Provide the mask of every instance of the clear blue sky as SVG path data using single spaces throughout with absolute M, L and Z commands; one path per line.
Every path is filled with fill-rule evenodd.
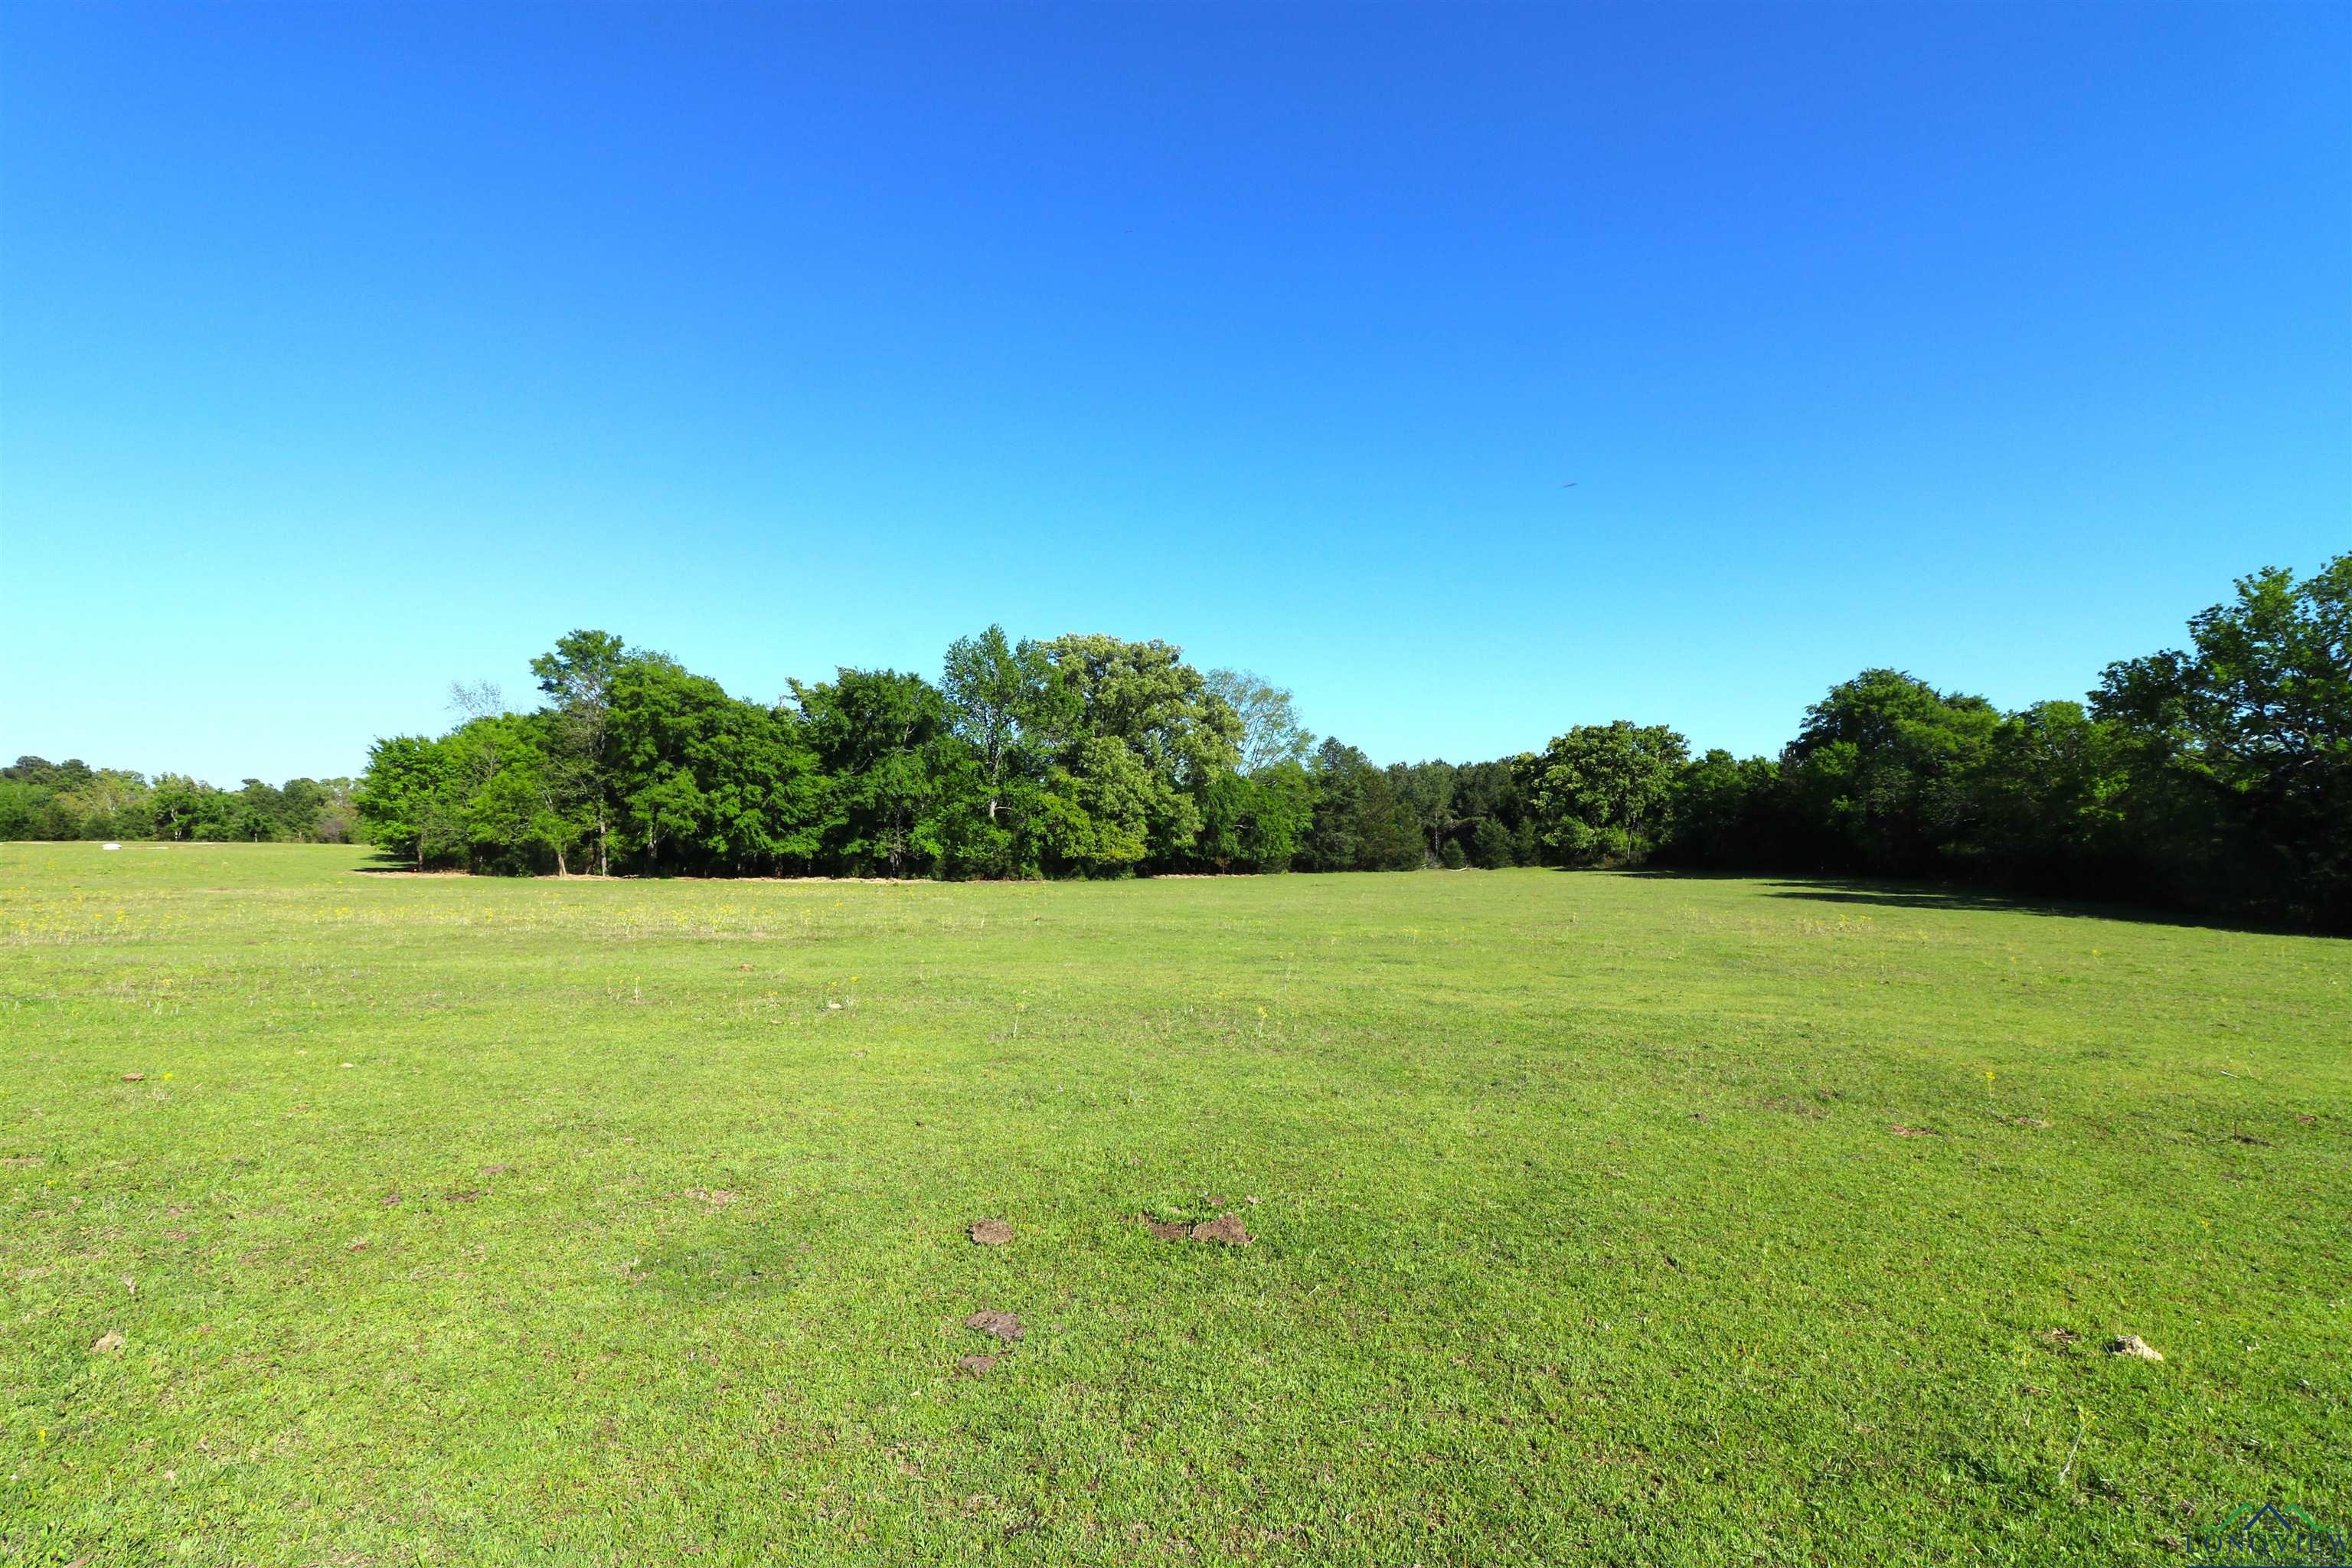
M 947 640 L 982 626 L 1160 637 L 1293 686 L 1311 725 L 1387 760 L 1504 755 L 1583 721 L 1672 721 L 1700 744 L 1774 750 L 1831 681 L 1882 663 L 2010 704 L 2084 693 L 2106 660 L 2179 642 L 2183 619 L 2263 563 L 2305 569 L 2352 545 L 2352 7 L 2334 5 L 1626 7 L 214 6 L 13 5 L 0 17 L 0 750 L 236 779 L 355 771 L 375 734 L 445 726 L 447 681 L 487 678 L 530 700 L 526 659 L 571 626 L 607 626 L 758 698 L 843 663 L 935 670 Z

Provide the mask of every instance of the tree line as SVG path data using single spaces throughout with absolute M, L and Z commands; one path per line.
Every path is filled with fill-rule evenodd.
M 28 754 L 0 769 L 0 840 L 56 839 L 351 842 L 362 836 L 350 778 L 296 778 L 278 787 L 248 777 L 237 791 L 227 791 L 183 774 L 166 773 L 151 780 L 136 771 L 94 768 L 77 758 L 58 763 Z
M 2239 581 L 2232 598 L 2191 619 L 2189 647 L 2113 663 L 2084 701 L 2047 700 L 2013 712 L 1891 669 L 1868 669 L 1826 692 L 1777 757 L 1692 752 L 1675 729 L 1624 721 L 1572 727 L 1538 752 L 1474 763 L 1374 763 L 1357 748 L 1307 732 L 1290 692 L 1246 671 L 1195 669 L 1172 645 L 1087 635 L 1014 641 L 996 626 L 951 645 L 938 678 L 848 668 L 768 703 L 741 700 L 669 658 L 602 631 L 573 631 L 531 664 L 543 700 L 532 711 L 509 711 L 489 689 L 457 689 L 467 717 L 445 734 L 379 740 L 357 788 L 318 804 L 307 827 L 260 812 L 257 784 L 201 819 L 134 804 L 114 816 L 103 778 L 127 800 L 158 799 L 187 782 L 90 773 L 47 795 L 58 817 L 8 792 L 29 758 L 0 783 L 0 837 L 26 821 L 104 823 L 109 835 L 173 837 L 326 837 L 352 826 L 407 865 L 490 872 L 1010 878 L 1644 864 L 1685 869 L 1948 879 L 2024 891 L 2148 903 L 2228 919 L 2352 929 L 2352 553 L 2304 580 L 2274 568 Z

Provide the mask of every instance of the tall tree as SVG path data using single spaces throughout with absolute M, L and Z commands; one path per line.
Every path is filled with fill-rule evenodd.
M 1944 867 L 1979 826 L 1977 784 L 1980 762 L 2000 721 L 1998 711 L 1983 697 L 1944 693 L 1909 674 L 1879 668 L 1840 684 L 1807 710 L 1803 727 L 1782 756 L 1782 774 L 1826 864 L 1883 875 L 1918 875 Z
M 1309 773 L 1314 794 L 1311 817 L 1298 848 L 1298 863 L 1309 869 L 1324 871 L 1410 869 L 1424 865 L 1426 855 L 1420 821 L 1410 802 L 1399 795 L 1388 772 L 1373 765 L 1360 750 L 1328 737 L 1318 749 Z
M 420 736 L 395 736 L 375 742 L 356 802 L 375 842 L 422 869 L 464 849 L 467 840 L 462 791 L 450 752 L 442 742 Z
M 1211 778 L 1237 765 L 1243 722 L 1229 704 L 1209 689 L 1202 673 L 1181 660 L 1181 649 L 1161 641 L 1129 642 L 1108 636 L 1072 634 L 1041 645 L 1059 687 L 1075 701 L 1070 737 L 1057 755 L 1062 843 L 1071 842 L 1066 816 L 1082 801 L 1139 806 L 1144 819 L 1145 858 L 1176 864 L 1191 854 L 1202 825 L 1199 796 Z M 1096 854 L 1085 858 L 1099 869 L 1124 862 Z M 1124 833 L 1106 830 L 1099 842 L 1124 846 Z M 1136 765 L 1112 764 L 1115 747 Z
M 1525 786 L 1544 839 L 1569 864 L 1637 863 L 1650 853 L 1666 830 L 1675 782 L 1688 752 L 1682 735 L 1664 726 L 1638 726 L 1622 719 L 1608 725 L 1580 725 L 1554 739 L 1543 752 L 1529 760 Z
M 1388 772 L 1398 797 L 1407 805 L 1414 816 L 1431 863 L 1443 863 L 1457 821 L 1454 809 L 1457 770 L 1451 764 L 1441 760 L 1408 764 L 1393 764 Z
M 2220 907 L 2352 930 L 2352 552 L 2304 580 L 2275 567 L 2238 581 L 2234 602 L 2213 605 L 2190 621 L 2191 647 L 2111 665 L 2093 700 L 2095 712 L 2122 727 L 2130 769 L 2128 809 L 2151 858 L 2168 868 L 2166 890 L 2175 897 L 2202 896 Z
M 939 690 L 919 676 L 888 670 L 868 671 L 842 668 L 835 681 L 811 686 L 793 683 L 810 741 L 831 784 L 824 829 L 828 850 L 852 871 L 886 871 L 891 877 L 934 868 L 943 850 L 939 816 L 948 769 L 941 742 L 950 737 L 947 709 Z
M 584 809 L 593 820 L 593 849 L 598 875 L 610 874 L 610 817 L 614 795 L 612 762 L 607 746 L 611 688 L 615 676 L 630 658 L 621 637 L 600 630 L 578 629 L 559 638 L 553 649 L 531 659 L 531 672 L 559 717 L 558 741 L 553 750 L 552 784 L 565 807 Z
M 1203 679 L 1207 690 L 1223 700 L 1234 710 L 1241 724 L 1238 765 L 1243 773 L 1253 775 L 1286 763 L 1303 764 L 1312 752 L 1315 738 L 1298 721 L 1292 691 L 1275 686 L 1253 671 L 1221 668 L 1209 671 Z
M 1054 762 L 1056 747 L 1074 732 L 1081 700 L 1076 692 L 1058 679 L 1049 656 L 1033 640 L 1010 643 L 1000 626 L 992 626 L 977 637 L 958 639 L 946 652 L 940 689 L 950 730 L 962 742 L 961 777 L 946 784 L 950 803 L 942 829 L 957 873 L 998 876 L 1034 873 L 1037 863 L 1040 794 Z

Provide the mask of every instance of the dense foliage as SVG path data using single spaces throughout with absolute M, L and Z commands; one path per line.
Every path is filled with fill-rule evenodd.
M 1195 670 L 1173 646 L 1087 634 L 1015 642 L 994 626 L 948 648 L 938 683 L 912 672 L 846 669 L 770 704 L 741 700 L 670 659 L 602 631 L 574 631 L 532 665 L 545 701 L 526 714 L 460 688 L 467 719 L 446 734 L 380 740 L 356 792 L 305 779 L 230 794 L 173 775 L 156 780 L 27 758 L 0 773 L 0 837 L 331 838 L 364 834 L 404 862 L 478 870 L 983 878 L 1604 865 L 1946 878 L 2038 891 L 2139 900 L 2236 918 L 2352 930 L 2352 554 L 2305 580 L 2265 570 L 2190 624 L 2190 647 L 2113 664 L 2086 703 L 2049 700 L 2013 713 L 1891 669 L 1869 669 L 1827 692 L 1778 758 L 1696 755 L 1673 729 L 1626 722 L 1573 727 L 1538 752 L 1489 762 L 1375 764 L 1356 748 L 1307 732 L 1288 692 L 1249 672 Z
M 2229 917 L 2352 931 L 2352 553 L 2303 581 L 2273 569 L 2240 581 L 2234 599 L 2192 619 L 2189 647 L 2111 664 L 2086 704 L 2050 700 L 2005 715 L 1979 698 L 1940 691 L 1906 674 L 1876 668 L 1840 685 L 1809 710 L 1801 731 L 1776 763 L 1711 752 L 1681 773 L 1668 829 L 1654 845 L 1664 860 L 1688 866 L 1957 878 L 2031 890 L 2137 900 Z
M 78 759 L 55 763 L 37 756 L 22 756 L 12 765 L 0 768 L 0 840 L 61 839 L 345 842 L 361 837 L 351 780 L 297 778 L 278 788 L 251 778 L 234 793 L 175 773 L 150 780 L 137 772 L 93 768 Z

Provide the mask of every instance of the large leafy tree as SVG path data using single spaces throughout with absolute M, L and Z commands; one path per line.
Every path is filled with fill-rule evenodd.
M 1289 869 L 1311 820 L 1315 798 L 1313 781 L 1300 763 L 1285 761 L 1247 773 L 1222 773 L 1212 778 L 1202 794 L 1202 826 L 1196 848 L 1201 859 L 1217 870 L 1277 872 Z
M 1979 826 L 1976 782 L 1983 757 L 2001 720 L 1983 697 L 1944 693 L 1909 674 L 1877 668 L 1840 684 L 1808 710 L 1799 736 L 1783 752 L 1782 770 L 1795 804 L 1825 865 L 1889 875 L 1916 875 L 1938 869 Z
M 559 638 L 553 649 L 531 659 L 530 670 L 550 702 L 552 720 L 547 780 L 561 810 L 584 814 L 592 823 L 593 847 L 598 874 L 609 873 L 610 821 L 614 796 L 614 770 L 607 740 L 613 681 L 630 658 L 620 636 L 596 629 L 577 629 Z
M 1060 748 L 1076 731 L 1082 698 L 1058 679 L 1052 661 L 1039 644 L 1026 639 L 1012 644 L 1000 626 L 992 626 L 980 635 L 957 640 L 947 651 L 940 687 L 949 729 L 961 743 L 944 787 L 940 831 L 950 867 L 958 874 L 990 876 L 1029 875 L 1038 870 L 1043 825 L 1043 793 Z
M 1525 765 L 1525 789 L 1544 841 L 1568 864 L 1639 863 L 1654 848 L 1668 828 L 1674 787 L 1688 752 L 1685 737 L 1664 726 L 1639 726 L 1622 720 L 1605 725 L 1579 726 L 1559 736 Z
M 795 715 L 732 697 L 716 682 L 660 656 L 643 655 L 625 660 L 610 679 L 607 739 L 617 813 L 614 839 L 648 869 L 688 871 L 775 870 L 787 863 L 806 864 L 818 851 L 824 792 L 813 752 Z
M 1948 850 L 1957 858 L 1978 857 L 1981 864 L 1958 868 L 1982 878 L 2053 889 L 2089 885 L 2092 879 L 2128 878 L 2123 805 L 2126 776 L 2123 731 L 2115 722 L 2094 718 L 2076 701 L 2045 701 L 2002 718 L 1977 760 L 1972 834 Z
M 1134 751 L 1109 736 L 1084 736 L 1071 744 L 1051 770 L 1041 796 L 1041 846 L 1050 866 L 1089 877 L 1133 870 L 1150 851 L 1154 813 L 1166 809 L 1167 789 Z
M 1292 691 L 1274 685 L 1253 671 L 1221 668 L 1209 671 L 1202 679 L 1208 691 L 1230 706 L 1240 723 L 1238 766 L 1243 773 L 1255 776 L 1283 764 L 1304 764 L 1312 752 L 1316 738 L 1298 721 Z
M 1082 864 L 1093 870 L 1125 868 L 1150 858 L 1167 864 L 1183 863 L 1192 853 L 1202 823 L 1199 798 L 1212 778 L 1235 769 L 1244 731 L 1241 718 L 1194 668 L 1181 661 L 1181 649 L 1161 641 L 1129 642 L 1108 636 L 1072 634 L 1040 646 L 1067 707 L 1061 721 L 1067 728 L 1049 784 L 1058 827 L 1048 843 L 1070 844 L 1069 815 L 1090 801 L 1118 813 L 1117 827 L 1107 822 L 1098 842 L 1121 847 L 1123 854 L 1084 856 Z M 1131 858 L 1124 856 L 1127 814 L 1132 806 L 1142 812 L 1144 849 Z
M 856 873 L 896 876 L 935 869 L 946 848 L 940 826 L 948 781 L 958 773 L 947 706 L 939 690 L 919 676 L 888 670 L 868 671 L 843 668 L 834 682 L 793 686 L 808 739 L 830 784 L 822 829 L 827 851 L 835 863 Z
M 395 736 L 375 742 L 355 801 L 374 841 L 396 858 L 410 860 L 420 870 L 462 853 L 468 843 L 464 783 L 452 750 L 441 741 L 419 736 Z
M 2093 700 L 2094 712 L 2120 727 L 2128 775 L 2127 812 L 2144 856 L 2160 868 L 2163 892 L 2343 930 L 2352 927 L 2352 552 L 2335 558 L 2306 580 L 2273 567 L 2239 581 L 2233 601 L 2210 607 L 2190 621 L 2191 647 L 2111 665 Z

